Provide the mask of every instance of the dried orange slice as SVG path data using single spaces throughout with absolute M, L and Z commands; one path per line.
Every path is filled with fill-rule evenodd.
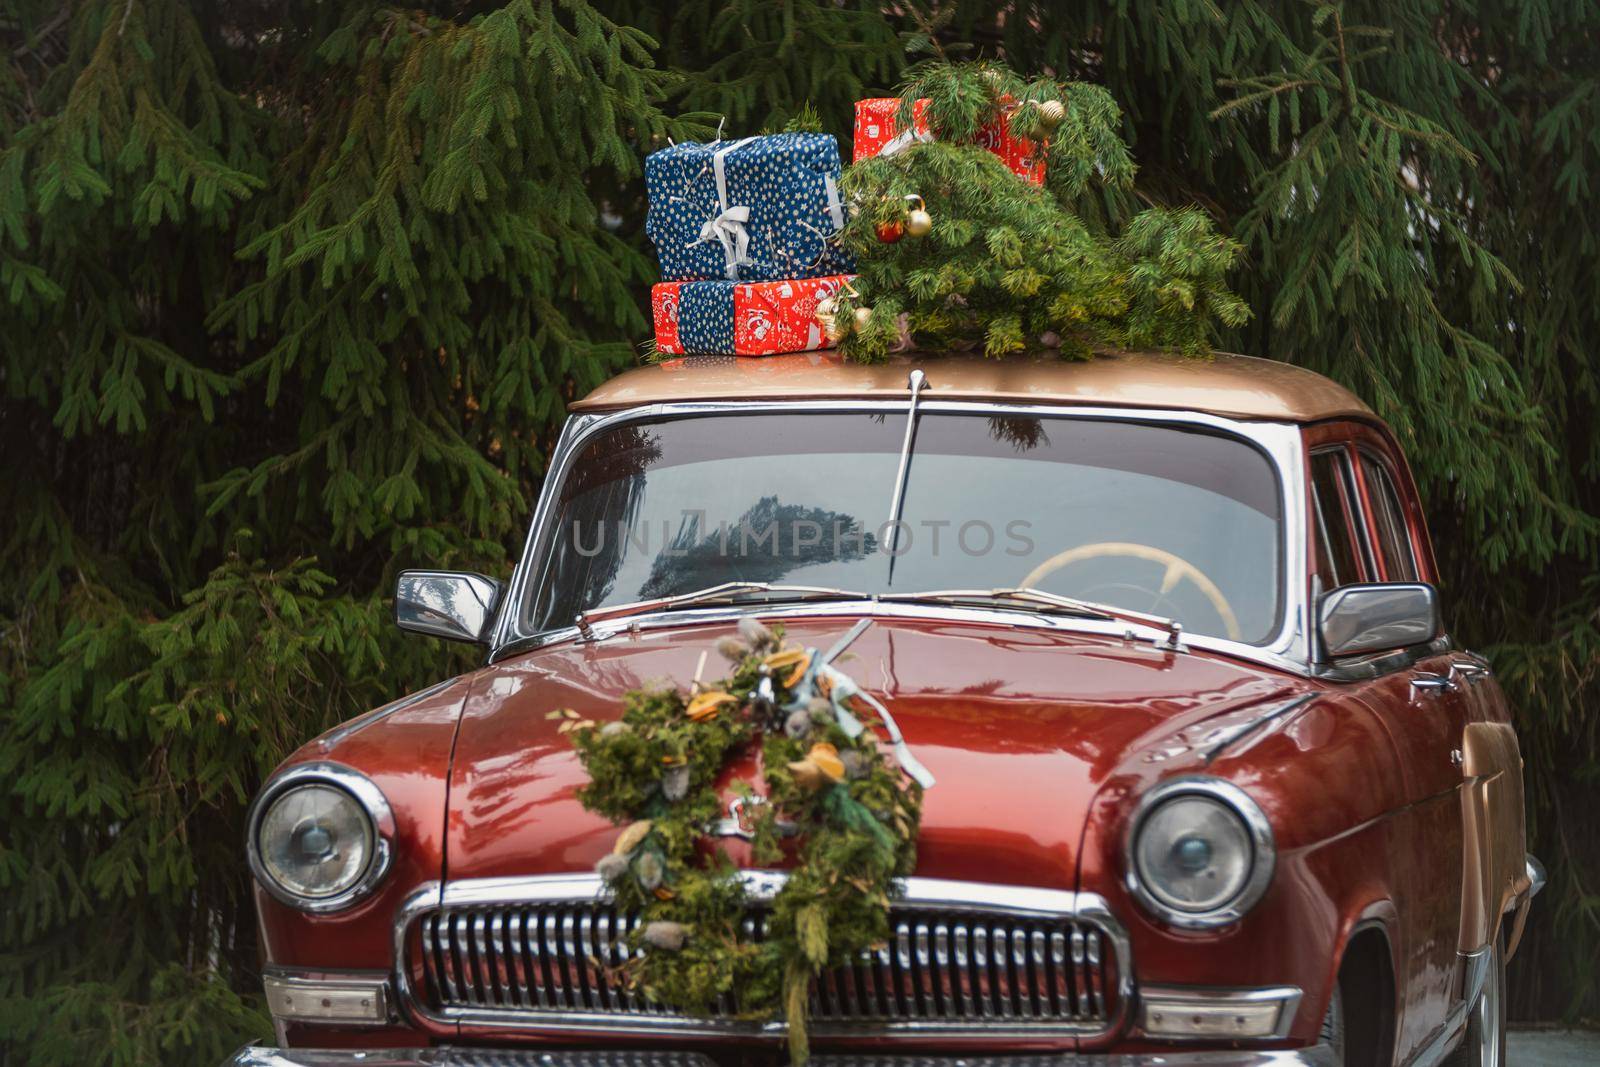
M 632 852 L 649 834 L 653 825 L 651 820 L 640 820 L 629 825 L 619 836 L 614 844 L 613 853 L 620 855 L 625 855 Z
M 834 745 L 824 742 L 819 742 L 810 749 L 806 758 L 813 763 L 826 778 L 835 782 L 844 780 L 845 768 Z
M 775 672 L 789 667 L 806 657 L 807 653 L 803 648 L 796 646 L 791 647 L 771 654 L 763 659 L 763 665 Z
M 813 791 L 821 787 L 827 780 L 820 767 L 808 756 L 802 760 L 788 762 L 787 767 L 798 786 L 808 791 Z
M 795 663 L 788 675 L 781 679 L 782 683 L 787 687 L 792 687 L 803 678 L 810 665 L 811 659 L 810 653 L 804 653 L 799 661 Z
M 693 721 L 700 722 L 714 716 L 722 704 L 736 703 L 736 698 L 728 693 L 717 691 L 705 691 L 694 696 L 687 705 L 686 716 Z

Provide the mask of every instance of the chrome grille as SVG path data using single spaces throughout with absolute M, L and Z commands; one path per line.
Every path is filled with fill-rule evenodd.
M 908 1028 L 950 1030 L 1009 1028 L 1082 1034 L 1107 1030 L 1120 1011 L 1114 933 L 1096 919 L 1074 914 L 1017 914 L 965 904 L 957 906 L 904 902 L 891 913 L 892 941 L 854 963 L 821 976 L 812 991 L 811 1016 L 815 1032 Z M 734 1020 L 735 1006 L 729 999 L 716 1006 L 710 1019 L 689 1017 L 650 1002 L 621 982 L 617 970 L 631 958 L 628 938 L 638 921 L 593 898 L 513 902 L 473 902 L 424 910 L 413 919 L 407 939 L 415 995 L 424 1011 L 469 1022 L 520 1022 L 530 1025 L 594 1022 L 637 1023 L 647 1029 L 750 1030 L 752 1025 Z M 745 920 L 747 937 L 761 939 L 766 918 L 759 910 Z

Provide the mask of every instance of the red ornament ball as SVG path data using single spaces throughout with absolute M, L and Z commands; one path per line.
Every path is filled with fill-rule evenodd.
M 902 220 L 893 220 L 877 224 L 875 230 L 878 240 L 883 243 L 891 244 L 900 240 L 905 235 L 905 226 Z

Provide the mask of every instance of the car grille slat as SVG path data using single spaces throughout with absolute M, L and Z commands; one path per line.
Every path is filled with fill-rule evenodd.
M 455 917 L 452 927 L 454 937 L 451 947 L 451 953 L 457 965 L 460 977 L 463 997 L 467 1004 L 480 1004 L 474 981 L 476 970 L 470 958 L 470 928 L 471 917 L 465 913 Z
M 1003 1025 L 1019 1029 L 1052 1028 L 1087 1034 L 1106 1028 L 1117 1015 L 1116 961 L 1110 956 L 1108 934 L 1091 919 L 1069 915 L 1009 915 L 977 907 L 895 906 L 888 939 L 849 964 L 819 976 L 811 995 L 812 1026 L 818 1031 L 931 1024 L 948 1029 Z M 627 979 L 639 918 L 620 913 L 602 898 L 514 903 L 471 903 L 434 908 L 413 919 L 408 938 L 420 1008 L 433 1015 L 461 1012 L 463 1024 L 516 1021 L 530 1025 L 576 1019 L 598 1024 L 611 1019 L 670 1026 L 686 1018 L 645 998 Z M 740 1006 L 730 994 L 713 1006 L 711 1017 L 733 1030 L 752 1025 L 735 1019 Z M 766 915 L 756 910 L 742 922 L 745 937 L 759 941 L 765 937 Z

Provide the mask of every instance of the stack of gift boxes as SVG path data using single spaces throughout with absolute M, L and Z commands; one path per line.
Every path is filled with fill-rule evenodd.
M 840 152 L 831 134 L 787 133 L 727 141 L 677 144 L 648 156 L 645 171 L 649 207 L 645 230 L 657 248 L 663 280 L 651 290 L 656 350 L 661 355 L 696 353 L 763 355 L 816 350 L 833 346 L 816 318 L 817 305 L 850 284 L 855 261 L 839 240 L 847 212 L 839 194 Z M 853 161 L 894 152 L 929 136 L 923 101 L 918 101 L 912 131 L 897 132 L 893 118 L 899 100 L 884 98 L 857 102 Z M 1003 117 L 979 141 L 1020 175 L 1037 184 L 1043 183 L 1043 168 L 1030 141 L 1010 135 Z
M 815 317 L 817 302 L 837 292 L 852 275 L 853 260 L 839 242 L 846 215 L 838 191 L 840 156 L 834 137 L 822 134 L 788 133 L 707 144 L 681 143 L 647 156 L 645 177 L 650 202 L 645 229 L 658 250 L 663 280 L 652 292 L 657 351 L 661 354 L 706 353 L 761 355 L 820 349 L 828 344 Z

